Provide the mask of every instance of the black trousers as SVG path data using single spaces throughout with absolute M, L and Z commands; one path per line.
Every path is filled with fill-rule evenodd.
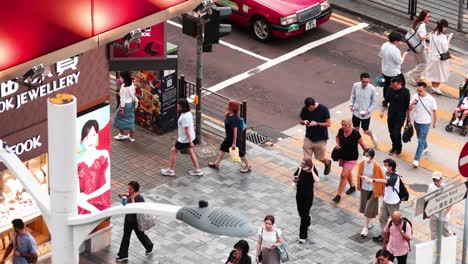
M 397 151 L 401 151 L 402 149 L 402 139 L 401 130 L 404 124 L 406 117 L 406 113 L 402 113 L 404 114 L 397 114 L 389 115 L 387 122 L 388 128 L 388 129 L 392 143 L 392 148 Z
M 385 80 L 383 90 L 383 94 L 384 98 L 386 97 L 387 93 L 390 88 L 391 83 L 391 79 L 396 76 L 389 76 L 383 75 Z M 406 82 L 405 81 L 404 75 L 401 73 L 397 76 L 399 77 L 402 79 L 402 87 L 405 87 Z
M 407 255 L 400 256 L 394 257 L 396 256 L 391 255 L 389 259 L 392 263 L 396 257 L 397 261 L 398 259 L 398 264 L 406 264 L 407 262 Z
M 153 243 L 152 242 L 146 234 L 138 229 L 138 225 L 137 222 L 130 222 L 126 220 L 125 219 L 124 226 L 124 232 L 118 255 L 120 257 L 128 257 L 129 243 L 130 245 L 130 239 L 132 231 L 135 231 L 136 236 L 145 248 L 147 252 L 148 252 L 152 251 L 153 247 Z
M 298 189 L 298 191 L 296 195 L 296 200 L 298 212 L 301 219 L 300 227 L 300 231 L 299 235 L 300 239 L 307 239 L 308 235 L 308 227 L 309 227 L 311 223 L 310 210 L 312 206 L 313 202 L 314 195 L 312 190 L 312 193 L 304 194 L 300 193 Z

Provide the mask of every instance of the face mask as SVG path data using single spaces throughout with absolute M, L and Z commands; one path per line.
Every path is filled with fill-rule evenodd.
M 387 171 L 387 167 L 384 165 L 382 165 L 382 169 L 384 172 L 385 174 Z
M 370 161 L 370 158 L 365 156 L 364 155 L 362 159 L 366 162 Z

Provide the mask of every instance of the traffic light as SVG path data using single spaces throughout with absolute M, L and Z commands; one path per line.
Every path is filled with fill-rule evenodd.
M 225 7 L 213 6 L 212 9 L 212 13 L 209 17 L 209 22 L 205 23 L 204 34 L 204 40 L 203 45 L 208 46 L 214 44 L 218 44 L 220 38 L 227 35 L 231 33 L 231 24 L 221 24 L 222 21 L 230 16 L 232 11 L 230 7 Z

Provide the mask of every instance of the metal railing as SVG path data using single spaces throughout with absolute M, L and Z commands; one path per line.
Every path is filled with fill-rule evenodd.
M 212 92 L 202 87 L 202 94 L 203 98 L 202 103 L 202 113 L 207 116 L 219 122 L 224 122 L 226 112 L 228 103 L 231 98 L 225 96 L 215 92 Z M 196 94 L 196 84 L 186 80 L 183 74 L 179 79 L 179 98 L 193 98 Z M 241 103 L 240 115 L 244 120 L 247 124 L 247 101 L 243 100 Z M 202 126 L 203 130 L 221 137 L 225 136 L 224 132 L 217 129 L 213 129 L 206 126 Z M 246 130 L 244 130 L 242 136 L 242 140 L 245 147 L 246 141 Z
M 422 9 L 428 9 L 431 13 L 431 22 L 437 22 L 442 19 L 447 19 L 450 28 L 463 32 L 468 32 L 468 0 L 370 0 L 368 1 L 373 2 L 390 9 L 410 15 L 410 19 L 412 20 L 419 14 Z

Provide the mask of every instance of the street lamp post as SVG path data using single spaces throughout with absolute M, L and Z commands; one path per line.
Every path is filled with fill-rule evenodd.
M 233 212 L 229 212 L 219 208 L 208 208 L 206 203 L 200 203 L 200 207 L 184 207 L 172 205 L 153 203 L 135 203 L 124 206 L 120 205 L 93 214 L 79 215 L 77 209 L 79 188 L 77 180 L 76 137 L 76 98 L 70 95 L 59 94 L 48 100 L 48 122 L 50 197 L 40 186 L 19 158 L 0 140 L 0 155 L 0 159 L 12 172 L 35 201 L 50 231 L 52 248 L 52 263 L 79 263 L 79 247 L 93 229 L 104 219 L 118 215 L 140 213 L 169 217 L 173 217 L 197 229 L 214 234 L 238 237 L 246 237 L 255 235 L 256 231 L 251 222 Z

